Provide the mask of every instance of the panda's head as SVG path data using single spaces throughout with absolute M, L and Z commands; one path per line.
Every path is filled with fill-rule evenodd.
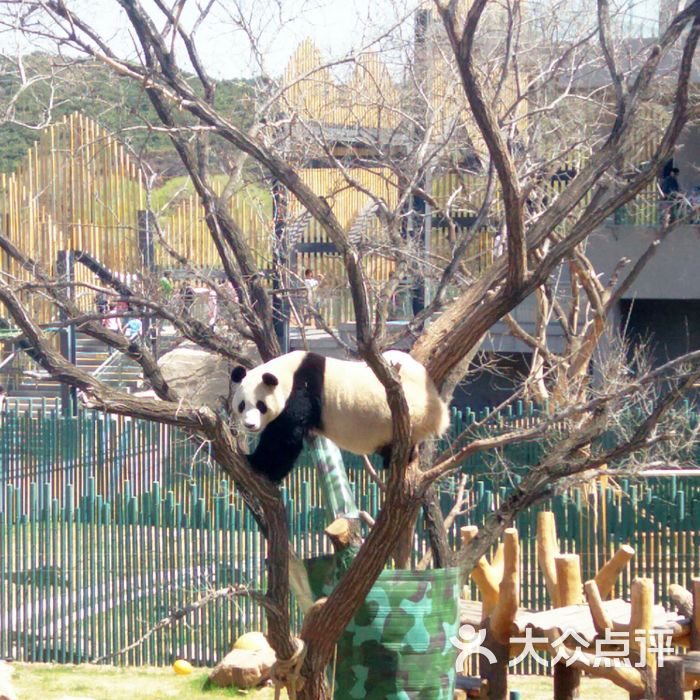
M 236 366 L 231 373 L 231 379 L 233 383 L 234 391 L 231 407 L 232 412 L 242 423 L 246 430 L 255 433 L 262 431 L 267 425 L 280 415 L 284 408 L 286 400 L 285 392 L 277 376 L 262 366 L 249 371 L 244 366 Z

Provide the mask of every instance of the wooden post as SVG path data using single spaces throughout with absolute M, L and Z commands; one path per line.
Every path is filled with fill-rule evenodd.
M 499 597 L 490 619 L 490 625 L 495 637 L 501 642 L 505 644 L 509 642 L 515 617 L 519 606 L 519 588 L 520 584 L 519 569 L 520 558 L 518 533 L 516 528 L 507 528 L 504 533 L 503 573 L 499 588 Z
M 665 656 L 663 666 L 659 666 L 657 677 L 657 700 L 684 700 L 684 680 L 683 659 L 678 656 Z
M 482 556 L 471 573 L 471 576 L 478 588 L 482 598 L 482 619 L 488 617 L 496 606 L 498 600 L 500 580 L 497 577 L 495 572 L 484 556 Z M 465 526 L 460 529 L 463 549 L 478 535 L 478 526 Z
M 560 602 L 559 607 L 582 604 L 583 602 L 583 589 L 581 580 L 580 561 L 579 555 L 573 554 L 560 554 L 555 557 L 555 562 L 557 581 L 558 594 Z
M 489 624 L 486 630 L 486 636 L 483 643 L 483 647 L 491 651 L 495 657 L 495 662 L 491 662 L 484 654 L 479 654 L 479 672 L 486 685 L 486 699 L 491 700 L 507 700 L 508 694 L 508 665 L 510 653 L 510 644 L 500 642 L 495 637 Z
M 71 325 L 59 330 L 59 345 L 62 356 L 70 363 L 77 364 L 76 349 L 76 338 L 75 325 Z M 60 281 L 70 283 L 75 280 L 74 255 L 73 250 L 59 250 L 56 265 L 57 276 Z M 69 417 L 77 414 L 78 405 L 76 388 L 65 383 L 61 383 L 61 411 L 64 416 Z M 59 314 L 60 321 L 68 321 L 68 314 L 61 308 Z M 75 297 L 74 289 L 68 285 L 65 293 L 71 298 Z
M 504 533 L 504 542 L 502 558 L 503 572 L 498 591 L 497 603 L 489 618 L 484 646 L 494 654 L 496 661 L 491 663 L 483 654 L 480 658 L 480 676 L 487 681 L 489 700 L 508 700 L 508 664 L 510 656 L 510 640 L 516 615 L 519 605 L 519 575 L 520 559 L 518 534 L 516 528 L 507 528 Z
M 580 564 L 580 556 L 573 554 L 563 554 L 554 557 L 556 573 L 559 607 L 582 604 L 583 600 Z M 554 686 L 554 700 L 569 700 L 579 697 L 580 693 L 581 671 L 571 666 L 567 667 L 564 663 L 556 663 L 553 670 Z
M 546 511 L 537 513 L 537 553 L 539 566 L 543 573 L 547 590 L 553 607 L 559 607 L 556 569 L 554 559 L 559 553 L 559 548 L 557 543 L 556 526 L 553 512 Z
M 630 651 L 635 653 L 643 666 L 639 669 L 644 687 L 644 691 L 636 696 L 631 694 L 630 698 L 654 698 L 656 693 L 656 659 L 652 652 L 650 631 L 653 627 L 654 586 L 652 580 L 647 578 L 637 578 L 632 582 L 631 593 L 631 606 L 629 630 L 629 643 Z
M 151 273 L 155 271 L 155 258 L 154 235 L 156 225 L 154 213 L 149 210 L 139 210 L 137 213 L 138 229 L 138 245 L 143 269 L 147 273 Z M 156 330 L 156 335 L 152 333 L 152 322 L 150 318 L 146 317 L 142 319 L 142 338 L 145 345 L 151 340 L 151 348 L 154 356 L 158 357 L 157 323 L 153 330 Z
M 614 587 L 614 585 L 619 575 L 625 568 L 634 556 L 635 552 L 634 548 L 628 545 L 622 545 L 615 553 L 611 559 L 604 564 L 595 576 L 595 581 L 599 590 L 601 599 L 605 599 L 609 597 Z

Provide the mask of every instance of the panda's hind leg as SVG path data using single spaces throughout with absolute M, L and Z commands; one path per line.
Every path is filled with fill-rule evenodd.
M 382 459 L 382 466 L 384 469 L 388 469 L 391 460 L 392 448 L 392 444 L 388 444 L 377 448 L 376 452 Z
M 386 445 L 382 446 L 376 450 L 377 454 L 382 457 L 383 463 L 382 465 L 384 469 L 388 468 L 390 464 L 392 452 L 392 447 L 391 443 Z M 409 462 L 418 458 L 418 445 L 412 445 L 409 454 Z

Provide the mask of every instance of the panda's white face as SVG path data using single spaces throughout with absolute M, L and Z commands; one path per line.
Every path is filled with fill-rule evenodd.
M 239 366 L 234 369 L 231 375 L 234 386 L 237 385 L 231 404 L 232 413 L 239 418 L 246 430 L 257 433 L 261 431 L 283 411 L 286 400 L 276 376 L 269 372 L 260 372 L 256 369 L 246 372 L 245 368 Z

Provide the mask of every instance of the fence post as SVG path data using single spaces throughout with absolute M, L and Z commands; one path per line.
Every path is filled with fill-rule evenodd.
M 72 324 L 59 331 L 60 354 L 70 363 L 77 364 L 76 349 L 76 335 L 75 326 Z M 56 267 L 58 280 L 71 284 L 75 279 L 74 262 L 74 252 L 69 250 L 59 250 L 57 256 Z M 67 417 L 77 414 L 77 389 L 62 382 L 60 392 L 62 414 Z M 68 321 L 68 315 L 62 307 L 59 313 L 60 322 Z M 69 285 L 66 289 L 66 293 L 70 298 L 74 298 L 74 290 Z
M 138 210 L 138 245 L 143 268 L 150 272 L 155 270 L 154 247 L 153 233 L 155 226 L 155 218 L 153 212 L 149 210 Z

